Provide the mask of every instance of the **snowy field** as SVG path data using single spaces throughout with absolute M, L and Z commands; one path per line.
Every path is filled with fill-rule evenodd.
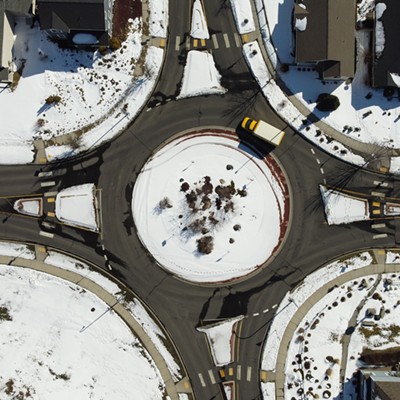
M 0 304 L 0 338 L 3 348 L 0 357 L 1 399 L 72 399 L 106 398 L 110 399 L 135 398 L 152 400 L 165 398 L 164 384 L 157 368 L 147 352 L 121 319 L 112 312 L 107 312 L 108 307 L 95 296 L 89 292 L 82 290 L 77 286 L 46 274 L 20 268 L 0 266 L 0 290 L 2 294 Z
M 139 19 L 131 20 L 127 39 L 117 51 L 108 51 L 104 54 L 79 50 L 63 50 L 49 40 L 36 24 L 32 29 L 21 18 L 16 27 L 16 38 L 14 46 L 17 68 L 22 69 L 22 75 L 15 90 L 6 89 L 0 92 L 0 107 L 7 118 L 2 120 L 2 126 L 0 132 L 0 146 L 4 149 L 1 163 L 6 164 L 32 162 L 34 158 L 33 147 L 33 140 L 40 139 L 47 141 L 46 155 L 49 160 L 56 157 L 64 157 L 95 146 L 119 133 L 139 111 L 153 87 L 162 62 L 163 50 L 152 47 L 148 49 L 143 66 L 145 72 L 143 76 L 134 76 L 134 70 L 143 51 L 141 43 L 142 31 L 142 24 Z M 59 102 L 50 104 L 45 101 L 51 96 L 59 96 Z M 24 118 L 20 118 L 20 109 L 24 109 Z M 61 136 L 68 133 L 74 133 L 67 138 Z M 57 141 L 51 140 L 58 137 Z
M 242 143 L 238 141 L 236 136 L 228 133 L 202 132 L 183 136 L 169 143 L 148 160 L 138 177 L 133 191 L 132 206 L 133 215 L 140 239 L 157 261 L 165 268 L 184 279 L 197 282 L 214 282 L 227 281 L 247 275 L 264 263 L 276 250 L 285 232 L 288 215 L 288 190 L 280 169 L 270 156 L 262 160 Z

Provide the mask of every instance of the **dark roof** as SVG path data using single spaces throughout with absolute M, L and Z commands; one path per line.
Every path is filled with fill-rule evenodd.
M 13 18 L 13 15 L 23 15 L 28 14 L 31 10 L 32 0 L 0 0 L 0 61 L 3 53 L 3 44 L 4 22 L 5 18 Z M 2 67 L 7 67 L 6 65 Z
M 298 17 L 300 19 L 306 17 L 307 21 L 305 30 L 301 30 L 295 29 L 296 38 L 295 55 L 297 63 L 325 61 L 319 64 L 319 69 L 324 77 L 354 77 L 355 53 L 355 0 L 296 0 L 296 5 L 294 11 L 294 18 Z M 300 4 L 304 4 L 307 15 L 301 9 Z
M 373 49 L 374 57 L 372 84 L 377 87 L 392 86 L 396 86 L 391 78 L 390 73 L 400 74 L 400 58 L 399 45 L 398 41 L 400 36 L 400 25 L 398 21 L 400 13 L 400 1 L 398 0 L 377 1 L 377 3 L 386 3 L 386 9 L 381 16 L 380 20 L 383 24 L 385 38 L 384 49 L 380 58 L 376 61 L 375 52 L 375 36 L 374 39 Z
M 381 400 L 399 400 L 400 382 L 380 381 L 375 381 L 375 394 L 379 396 Z
M 65 32 L 78 31 L 105 31 L 105 23 L 104 4 L 103 0 L 38 0 L 38 11 L 41 29 L 59 29 Z

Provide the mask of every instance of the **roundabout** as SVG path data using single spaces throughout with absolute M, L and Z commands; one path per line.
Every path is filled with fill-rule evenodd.
M 141 170 L 133 190 L 132 211 L 139 238 L 161 267 L 182 279 L 198 283 L 219 283 L 241 279 L 265 265 L 278 250 L 287 231 L 289 216 L 289 187 L 283 171 L 271 154 L 264 157 L 251 146 L 239 140 L 235 133 L 227 130 L 205 129 L 179 136 L 161 148 L 149 158 Z

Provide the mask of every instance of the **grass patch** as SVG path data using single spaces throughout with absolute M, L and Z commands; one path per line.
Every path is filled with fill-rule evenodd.
M 1 308 L 0 306 L 0 321 L 12 321 L 12 316 L 11 316 L 7 307 L 2 306 Z

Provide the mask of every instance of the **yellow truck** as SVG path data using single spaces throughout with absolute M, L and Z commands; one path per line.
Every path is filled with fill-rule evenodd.
M 275 146 L 279 145 L 283 139 L 285 132 L 261 120 L 255 120 L 246 116 L 241 123 L 241 127 L 247 131 L 253 134 L 257 137 Z

